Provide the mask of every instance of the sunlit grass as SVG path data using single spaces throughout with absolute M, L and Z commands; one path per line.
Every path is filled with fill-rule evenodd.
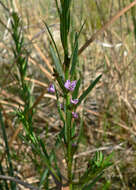
M 105 154 L 109 152 L 109 147 L 115 148 L 118 144 L 120 149 L 115 150 L 115 168 L 108 177 L 106 174 L 103 180 L 108 179 L 112 185 L 108 189 L 119 189 L 123 186 L 124 189 L 131 189 L 136 187 L 134 170 L 130 168 L 135 168 L 135 129 L 136 123 L 135 112 L 135 54 L 134 16 L 130 10 L 126 13 L 96 38 L 81 55 L 79 58 L 79 63 L 77 69 L 84 78 L 82 85 L 82 90 L 85 89 L 92 80 L 101 73 L 103 73 L 103 77 L 86 101 L 84 106 L 86 118 L 84 122 L 85 127 L 84 132 L 85 141 L 83 138 L 80 152 L 86 152 L 86 156 L 81 158 L 82 167 L 77 169 L 77 175 L 80 175 L 86 162 L 84 162 L 90 154 L 88 152 L 96 147 L 108 147 L 104 151 Z M 49 94 L 46 90 L 48 85 L 52 82 L 53 64 L 50 53 L 48 36 L 43 21 L 47 22 L 55 37 L 59 29 L 58 27 L 59 21 L 54 1 L 21 1 L 17 0 L 12 3 L 9 1 L 1 1 L 8 7 L 17 11 L 23 22 L 23 27 L 25 38 L 25 47 L 30 53 L 28 68 L 28 75 L 25 80 L 31 84 L 31 92 L 35 101 L 37 102 L 34 108 L 35 113 L 34 118 L 34 128 L 44 140 L 47 132 L 49 137 L 47 141 L 50 147 L 59 129 L 60 122 L 58 118 L 57 111 L 55 104 L 55 96 Z M 24 103 L 21 99 L 18 89 L 20 85 L 17 80 L 18 73 L 15 60 L 12 53 L 13 42 L 11 38 L 10 33 L 6 30 L 5 26 L 9 27 L 8 22 L 9 17 L 5 10 L 0 6 L 1 21 L 6 25 L 0 24 L 0 50 L 1 54 L 0 59 L 1 64 L 0 79 L 0 85 L 2 90 L 0 96 L 0 101 L 6 122 L 7 127 L 6 129 L 9 134 L 8 140 L 10 141 L 19 127 L 15 117 L 10 113 L 19 108 L 23 109 Z M 83 1 L 76 1 L 73 2 L 71 9 L 74 11 L 73 18 L 73 28 L 78 31 L 81 25 L 86 20 L 79 42 L 80 47 L 98 30 L 115 14 L 125 6 L 129 4 L 130 0 L 122 1 L 106 1 L 108 0 L 94 1 L 89 0 Z M 26 156 L 26 167 L 23 161 L 19 163 L 22 168 L 31 173 L 31 168 L 27 168 L 27 162 L 33 164 L 34 169 L 33 176 L 37 178 L 36 172 L 38 168 L 40 174 L 42 170 L 40 163 L 36 162 L 35 158 L 31 158 L 31 150 L 27 156 L 23 153 L 28 146 L 21 144 L 20 138 L 15 135 L 14 141 L 11 143 L 12 147 L 17 146 L 17 150 L 21 147 L 19 156 L 21 160 Z M 19 171 L 24 179 L 30 178 L 31 175 L 23 174 L 23 170 Z M 62 47 L 58 39 L 56 42 L 62 56 Z M 94 101 L 96 102 L 97 107 L 95 110 Z M 62 156 L 61 150 L 58 154 Z M 124 167 L 129 163 L 128 168 Z

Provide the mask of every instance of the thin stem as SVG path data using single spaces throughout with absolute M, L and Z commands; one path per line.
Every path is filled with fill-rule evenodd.
M 0 175 L 0 179 L 13 181 L 14 182 L 19 184 L 23 186 L 32 190 L 40 190 L 40 189 L 29 184 L 19 179 L 13 178 L 15 177 L 8 176 Z
M 69 182 L 69 184 L 72 188 L 72 157 L 71 142 L 71 112 L 68 107 L 69 107 L 70 97 L 68 94 L 66 97 L 66 123 L 67 139 L 67 174 Z
M 78 54 L 79 55 L 94 41 L 98 36 L 100 34 L 105 30 L 112 24 L 121 16 L 130 9 L 136 5 L 136 0 L 134 0 L 134 1 L 120 11 L 107 22 L 102 26 L 102 28 L 92 35 L 90 39 L 87 40 L 83 46 L 79 49 Z

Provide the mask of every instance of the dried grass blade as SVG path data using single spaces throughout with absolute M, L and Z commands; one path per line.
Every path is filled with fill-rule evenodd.
M 112 24 L 121 16 L 130 9 L 136 5 L 136 0 L 134 1 L 127 6 L 123 9 L 120 11 L 114 16 L 105 24 L 104 25 L 102 28 L 92 35 L 90 39 L 86 41 L 84 45 L 79 49 L 78 54 L 79 56 L 90 44 L 91 43 L 96 39 L 99 34 L 100 34 Z

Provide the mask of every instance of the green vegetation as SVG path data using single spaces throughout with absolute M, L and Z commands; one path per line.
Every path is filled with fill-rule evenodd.
M 93 1 L 89 0 L 58 0 L 20 1 L 0 0 L 0 98 L 0 190 L 15 190 L 19 189 L 48 190 L 58 189 L 63 190 L 129 190 L 136 189 L 136 176 L 135 172 L 136 164 L 136 120 L 135 89 L 136 71 L 135 67 L 136 27 L 136 18 L 135 13 L 136 5 L 136 1 L 128 0 L 108 0 Z

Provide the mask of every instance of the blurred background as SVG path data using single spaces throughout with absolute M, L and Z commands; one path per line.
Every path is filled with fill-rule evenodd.
M 108 189 L 113 190 L 136 190 L 136 95 L 136 5 L 127 12 L 111 25 L 91 43 L 79 57 L 77 73 L 82 79 L 82 87 L 81 91 L 85 89 L 91 81 L 97 77 L 101 73 L 103 74 L 102 78 L 87 98 L 81 108 L 84 110 L 84 133 L 79 152 L 74 159 L 79 158 L 77 172 L 79 174 L 84 170 L 86 161 L 90 156 L 92 157 L 98 147 L 104 154 L 108 154 L 114 150 L 114 155 L 113 160 L 114 164 L 104 176 L 99 185 L 108 180 Z M 30 82 L 31 86 L 31 93 L 34 100 L 43 95 L 36 107 L 33 121 L 36 133 L 42 137 L 51 148 L 55 138 L 59 130 L 60 121 L 57 112 L 55 96 L 47 93 L 46 89 L 53 79 L 53 64 L 49 48 L 50 40 L 43 21 L 46 22 L 51 30 L 60 52 L 63 56 L 59 33 L 59 19 L 55 5 L 55 1 L 51 0 L 12 0 L 1 0 L 0 3 L 0 106 L 4 114 L 4 120 L 6 124 L 6 130 L 9 141 L 12 139 L 11 147 L 14 167 L 15 167 L 18 175 L 29 182 L 37 183 L 37 167 L 40 175 L 42 167 L 38 157 L 33 159 L 31 156 L 31 151 L 15 134 L 19 127 L 16 116 L 14 118 L 14 111 L 24 106 L 24 102 L 20 99 L 20 85 L 17 79 L 18 73 L 16 62 L 13 55 L 12 50 L 13 43 L 10 32 L 11 24 L 11 18 L 9 12 L 13 10 L 17 12 L 23 24 L 22 27 L 25 37 L 25 48 L 29 53 L 29 62 L 28 73 L 26 80 Z M 79 31 L 82 24 L 86 21 L 79 40 L 79 48 L 114 15 L 132 2 L 132 0 L 74 0 L 72 3 L 72 10 L 71 31 Z M 0 153 L 2 156 L 3 143 L 3 139 L 0 137 Z M 58 156 L 61 160 L 61 152 L 58 152 Z M 21 128 L 19 132 L 23 134 L 23 130 Z M 72 40 L 72 35 L 69 40 Z

